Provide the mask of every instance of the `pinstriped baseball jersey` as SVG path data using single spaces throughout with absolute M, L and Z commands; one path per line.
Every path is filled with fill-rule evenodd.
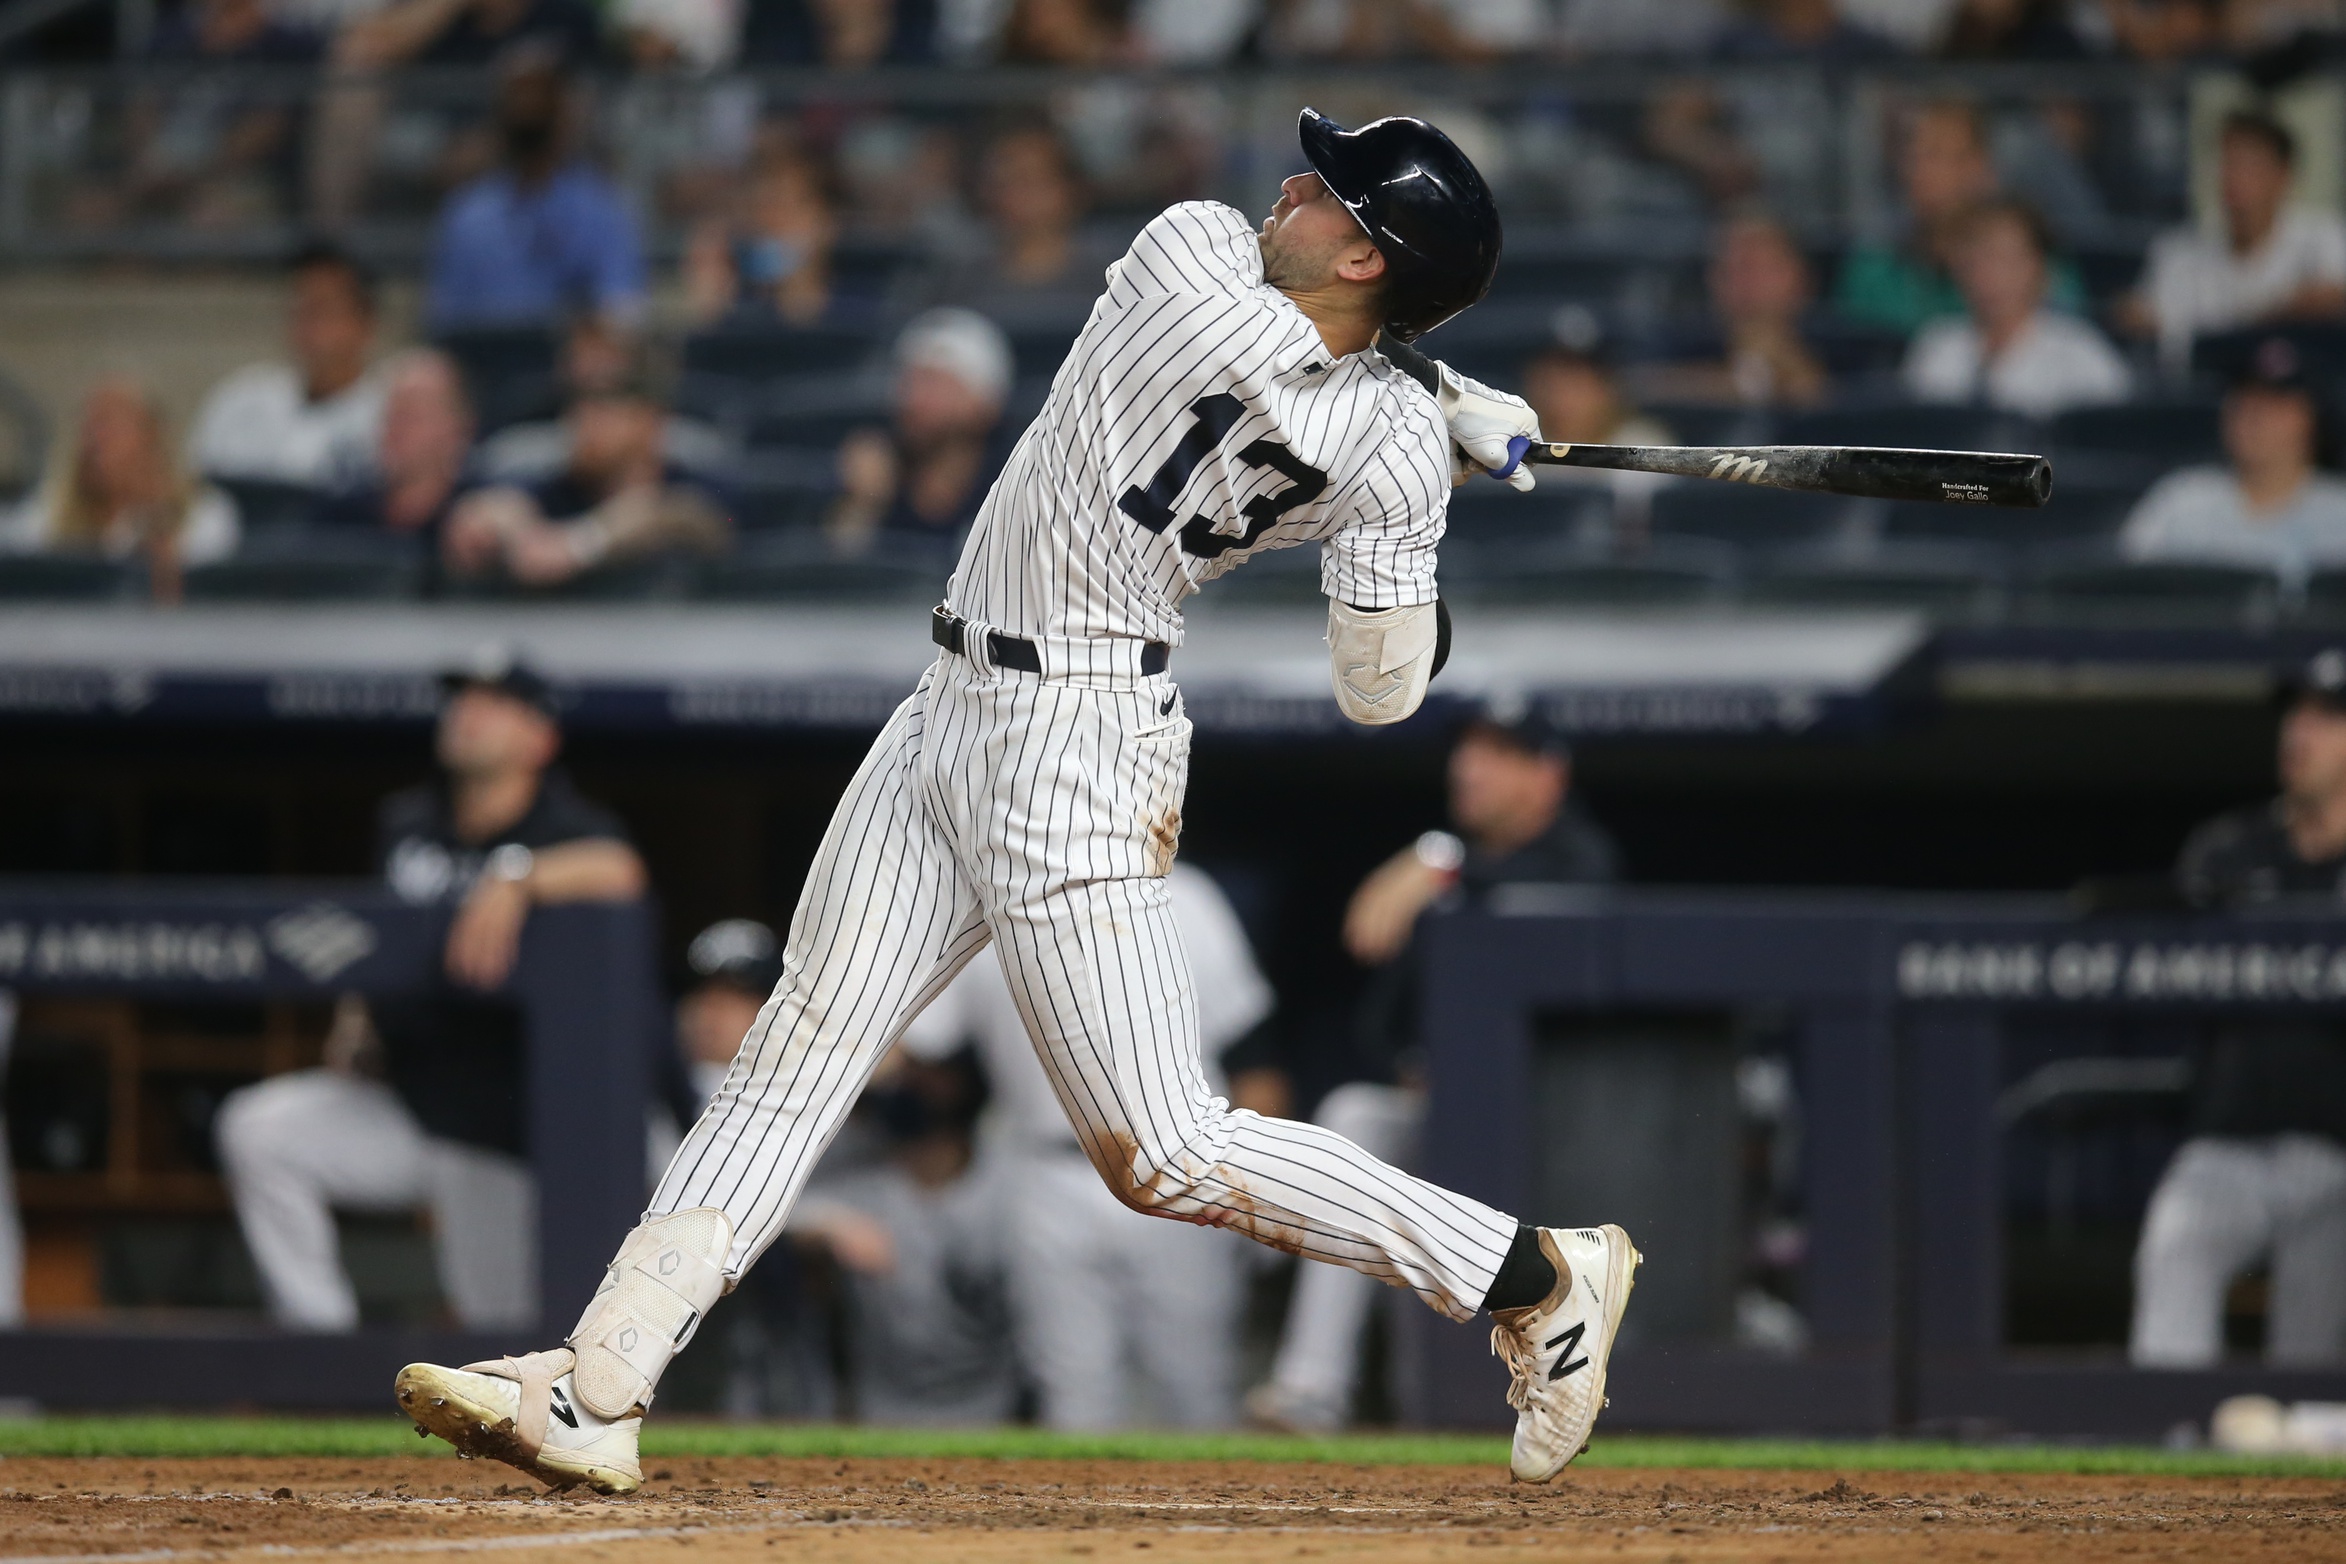
M 963 617 L 1044 642 L 1049 665 L 1083 662 L 1086 638 L 1180 642 L 1182 600 L 1256 552 L 1320 541 L 1324 591 L 1359 608 L 1385 608 L 1430 603 L 1450 484 L 1447 434 L 1431 396 L 1373 351 L 1336 358 L 1295 302 L 1265 283 L 1256 234 L 1239 212 L 1211 202 L 1177 204 L 1152 221 L 1108 272 L 1106 289 L 980 512 L 947 596 Z

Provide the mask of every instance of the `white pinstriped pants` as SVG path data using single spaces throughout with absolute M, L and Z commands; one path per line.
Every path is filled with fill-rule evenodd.
M 878 1059 L 974 953 L 992 938 L 1020 1013 L 1088 1158 L 1120 1199 L 1142 1212 L 1235 1229 L 1258 1241 L 1405 1285 L 1454 1319 L 1471 1318 L 1514 1237 L 1514 1219 L 1406 1174 L 1317 1126 L 1235 1110 L 1206 1088 L 1188 969 L 1164 886 L 1179 828 L 1191 729 L 1168 676 L 1080 682 L 979 669 L 945 653 L 883 730 L 836 810 L 792 922 L 781 977 L 718 1092 L 670 1164 L 646 1216 L 711 1205 L 727 1212 L 736 1233 L 728 1273 L 743 1272 L 771 1242 Z

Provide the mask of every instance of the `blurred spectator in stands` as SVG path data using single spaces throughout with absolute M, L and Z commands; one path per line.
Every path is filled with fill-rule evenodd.
M 1719 228 L 1707 277 L 1713 319 L 1700 348 L 1703 357 L 1652 366 L 1636 374 L 1641 392 L 1657 400 L 1767 408 L 1815 406 L 1831 391 L 1828 371 L 1803 339 L 1802 321 L 1816 298 L 1813 274 L 1797 243 L 1779 222 L 1764 213 L 1750 212 L 1731 219 Z
M 1143 63 L 1162 65 L 1204 65 L 1225 62 L 1239 53 L 1261 31 L 1265 7 L 1261 0 L 1138 0 L 1133 9 L 1132 28 L 1136 54 Z M 1535 7 L 1504 3 L 1490 9 L 1510 14 L 1535 11 Z
M 1141 1403 L 1162 1424 L 1196 1428 L 1223 1427 L 1235 1420 L 1246 1254 L 1235 1234 L 1140 1218 L 1109 1192 L 1057 1097 L 993 951 L 984 949 L 905 1031 L 902 1047 L 911 1058 L 938 1059 L 974 1043 L 991 1091 L 980 1139 L 1003 1193 L 1011 1321 L 1020 1359 L 1036 1388 L 1038 1421 L 1051 1428 L 1101 1430 L 1139 1422 Z M 1284 1114 L 1286 1094 L 1262 1095 L 1266 1032 L 1275 1003 L 1235 911 L 1211 875 L 1177 862 L 1165 879 L 1166 896 L 1196 993 L 1199 1054 L 1205 1089 L 1241 1108 Z
M 581 797 L 555 762 L 561 743 L 554 693 L 543 677 L 495 647 L 444 677 L 434 781 L 386 799 L 378 818 L 381 873 L 400 901 L 452 910 L 442 963 L 450 986 L 440 992 L 340 1006 L 325 1067 L 272 1077 L 229 1096 L 215 1124 L 221 1163 L 273 1319 L 300 1330 L 349 1330 L 358 1324 L 357 1301 L 339 1261 L 332 1210 L 430 1209 L 441 1290 L 460 1323 L 472 1329 L 524 1326 L 537 1317 L 535 1187 L 526 1160 L 526 1071 L 520 1013 L 483 995 L 509 976 L 532 908 L 544 904 L 631 901 L 645 893 L 646 871 L 615 818 Z
M 981 1425 L 1009 1420 L 1019 1393 L 1008 1314 L 1002 1213 L 1006 1196 L 992 1161 L 975 1156 L 973 1128 L 987 1091 L 972 1054 L 965 1049 L 949 1058 L 925 1061 L 896 1052 L 864 1097 L 894 1143 L 884 1163 L 812 1181 L 785 1228 L 797 1245 L 827 1249 L 843 1271 L 849 1310 L 850 1374 L 856 1414 L 863 1421 L 892 1424 Z
M 1001 437 L 1003 413 L 1013 380 L 1011 348 L 999 329 L 977 312 L 949 306 L 931 309 L 909 323 L 897 340 L 892 427 L 851 431 L 838 452 L 839 496 L 825 524 L 835 549 L 860 553 L 880 531 L 951 539 L 973 519 L 1008 452 Z
M 456 503 L 442 536 L 442 567 L 456 580 L 503 574 L 523 586 L 553 587 L 586 572 L 669 552 L 721 554 L 731 541 L 729 514 L 705 477 L 685 472 L 667 459 L 664 404 L 641 365 L 620 384 L 580 388 L 565 417 L 570 444 L 562 468 L 533 484 L 500 483 L 468 493 Z
M 917 64 L 931 61 L 937 53 L 939 17 L 937 0 L 751 0 L 743 34 L 742 60 L 751 66 L 818 66 L 851 71 L 879 65 Z
M 2267 114 L 2243 111 L 2226 117 L 2219 142 L 2219 190 L 2224 232 L 2217 236 L 2190 226 L 2161 236 L 2152 247 L 2141 292 L 2125 302 L 2120 317 L 2131 330 L 2158 338 L 2163 360 L 2176 371 L 2187 369 L 2193 340 L 2201 334 L 2286 318 L 2335 318 L 2346 313 L 2346 218 L 2294 202 L 2290 197 L 2298 154 L 2293 133 Z
M 502 149 L 501 166 L 453 193 L 442 211 L 433 243 L 427 311 L 433 329 L 553 322 L 584 310 L 631 323 L 644 308 L 645 266 L 636 227 L 615 187 L 569 147 L 569 85 L 558 55 L 535 43 L 506 54 L 498 81 L 497 124 Z
M 744 183 L 733 219 L 702 224 L 689 241 L 681 272 L 688 305 L 695 320 L 750 324 L 775 321 L 802 326 L 871 319 L 881 304 L 876 292 L 856 288 L 856 278 L 835 276 L 831 257 L 840 232 L 834 188 L 822 164 L 796 152 L 763 157 Z
M 1999 178 L 1989 150 L 1987 128 L 1977 106 L 1965 100 L 1941 99 L 1921 104 L 1907 118 L 1897 166 L 1904 207 L 1902 237 L 1893 245 L 1861 243 L 1853 247 L 1839 275 L 1832 305 L 1851 321 L 1911 333 L 1938 318 L 1962 313 L 1965 305 L 1953 276 L 1952 256 L 1957 230 L 1972 207 L 1998 193 Z M 2051 298 L 2056 307 L 2073 310 L 2084 302 L 2083 288 L 2072 268 L 2058 263 L 2052 273 Z
M 1118 0 L 1010 0 L 998 54 L 1002 62 L 1095 69 L 1131 63 L 1134 49 L 1125 6 Z
M 113 377 L 98 382 L 85 397 L 75 426 L 54 450 L 43 482 L 0 519 L 0 552 L 96 553 L 114 559 L 138 558 L 146 567 L 150 593 L 157 602 L 177 602 L 183 568 L 221 560 L 236 552 L 241 532 L 237 508 L 227 494 L 182 472 L 174 456 L 161 406 L 151 391 L 131 378 Z
M 2149 64 L 2165 64 L 2206 59 L 2221 51 L 2223 0 L 2103 0 L 2103 11 L 2115 50 L 2126 58 Z
M 994 138 L 983 155 L 978 178 L 981 211 L 989 231 L 989 251 L 977 265 L 962 269 L 953 287 L 979 308 L 996 299 L 1080 296 L 1080 308 L 1086 312 L 1103 285 L 1105 267 L 1121 249 L 1086 233 L 1081 224 L 1089 201 L 1080 175 L 1062 138 L 1049 125 L 1033 124 L 1010 129 Z
M 1625 56 L 1690 55 L 1703 51 L 1724 20 L 1725 6 L 1718 0 L 1680 0 L 1668 5 L 1656 5 L 1650 0 L 1563 0 L 1558 19 L 1556 39 L 1563 52 L 1572 58 L 1605 58 Z
M 1632 407 L 1623 392 L 1611 349 L 1595 316 L 1580 306 L 1566 306 L 1557 312 L 1550 340 L 1525 363 L 1521 373 L 1522 393 L 1539 418 L 1543 439 L 1576 443 L 1673 444 L 1668 427 Z M 1617 524 L 1632 531 L 1641 526 L 1653 492 L 1669 480 L 1658 474 L 1554 468 L 1551 475 L 1564 486 L 1605 489 L 1613 496 Z
M 1752 0 L 1742 15 L 1718 31 L 1709 49 L 1715 59 L 1743 62 L 1801 61 L 1829 64 L 1856 64 L 1892 57 L 1897 50 L 1884 36 L 1845 19 L 1836 0 Z
M 2261 1262 L 2268 1268 L 2265 1357 L 2276 1366 L 2331 1367 L 2346 1361 L 2346 1040 L 2334 1019 L 2260 1017 L 2233 1021 L 2218 1030 L 2192 1092 L 2191 1133 L 2163 1174 L 2146 1212 L 2135 1256 L 2135 1296 L 2129 1355 L 2135 1365 L 2160 1368 L 2214 1368 L 2223 1357 L 2225 1297 L 2236 1277 Z M 2191 833 L 2177 862 L 2177 884 L 2194 904 L 2215 910 L 2299 898 L 2335 904 L 2346 886 L 2346 649 L 2324 649 L 2283 682 L 2278 753 L 2280 795 L 2269 804 L 2222 814 Z
M 1505 885 L 1608 884 L 1619 877 L 1618 852 L 1607 834 L 1571 803 L 1572 757 L 1562 736 L 1534 706 L 1502 699 L 1485 706 L 1459 733 L 1448 760 L 1449 810 L 1457 833 L 1429 831 L 1374 870 L 1357 889 L 1346 911 L 1342 937 L 1347 952 L 1372 973 L 1355 1030 L 1356 1078 L 1328 1094 L 1313 1118 L 1373 1154 L 1407 1167 L 1413 1157 L 1425 1109 L 1419 1013 L 1423 958 L 1417 935 L 1422 917 L 1437 907 L 1480 906 Z M 1329 1430 L 1348 1421 L 1363 1329 L 1378 1288 L 1372 1277 L 1334 1267 L 1306 1265 L 1299 1270 L 1271 1379 L 1247 1396 L 1248 1411 L 1256 1422 L 1297 1431 Z
M 600 24 L 594 7 L 583 0 L 391 0 L 385 5 L 353 15 L 334 41 L 332 63 L 348 71 L 374 71 L 409 65 L 484 66 L 496 61 L 520 44 L 533 46 L 559 65 L 584 65 L 600 53 Z
M 2273 569 L 2284 581 L 2300 585 L 2313 570 L 2346 566 L 2346 480 L 2321 467 L 2336 462 L 2331 414 L 2295 343 L 2277 336 L 2262 342 L 2243 367 L 2223 404 L 2222 429 L 2227 465 L 2184 468 L 2159 480 L 2137 505 L 2120 536 L 2121 551 L 2131 560 L 2221 563 Z
M 2063 0 L 1961 0 L 1936 52 L 1945 59 L 2056 61 L 2083 59 L 2089 52 L 2068 19 L 2069 5 Z
M 436 349 L 413 349 L 394 357 L 383 369 L 384 407 L 373 472 L 367 484 L 336 499 L 321 511 L 321 520 L 331 525 L 354 525 L 432 540 L 436 552 L 438 535 L 462 486 L 475 424 L 455 362 Z
M 717 71 L 733 64 L 742 49 L 743 0 L 615 0 L 607 14 L 626 58 L 637 67 L 652 69 L 678 68 L 695 72 Z
M 1902 371 L 1906 388 L 1916 399 L 1934 402 L 1976 402 L 2031 417 L 2047 417 L 2071 407 L 2125 400 L 2133 378 L 2125 360 L 2097 329 L 2080 318 L 2047 307 L 2049 238 L 2032 208 L 2010 200 L 1992 200 L 1975 207 L 1957 226 L 1952 260 L 1968 315 L 1927 325 L 1912 342 Z
M 189 460 L 200 471 L 216 477 L 263 480 L 325 491 L 344 490 L 367 481 L 373 466 L 383 418 L 384 380 L 368 368 L 377 322 L 375 279 L 361 263 L 331 243 L 316 243 L 301 249 L 292 262 L 288 338 L 293 362 L 253 364 L 228 376 L 208 393 L 195 419 L 189 443 Z
M 305 64 L 317 59 L 323 46 L 319 35 L 274 14 L 262 0 L 191 0 L 161 16 L 148 43 L 148 52 L 158 59 L 191 62 L 274 64 Z
M 202 229 L 231 228 L 282 219 L 293 184 L 299 97 L 263 81 L 209 78 L 198 85 L 174 83 L 166 73 L 157 81 L 132 80 L 119 127 L 125 173 L 119 182 L 80 176 L 67 196 L 68 219 L 79 228 L 109 227 L 143 216 L 161 216 Z M 192 0 L 162 17 L 144 50 L 152 59 L 175 65 L 301 66 L 315 60 L 321 47 L 317 35 L 274 18 L 263 0 Z

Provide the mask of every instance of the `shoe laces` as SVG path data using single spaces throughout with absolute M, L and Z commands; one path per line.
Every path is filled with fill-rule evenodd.
M 1506 1399 L 1511 1408 L 1519 1412 L 1528 1411 L 1537 1367 L 1538 1350 L 1530 1334 L 1511 1326 L 1494 1323 L 1491 1336 L 1492 1353 L 1506 1363 L 1511 1377 Z

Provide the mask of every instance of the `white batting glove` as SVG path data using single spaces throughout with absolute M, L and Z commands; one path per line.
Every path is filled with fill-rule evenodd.
M 1534 489 L 1534 475 L 1521 461 L 1526 444 L 1540 440 L 1539 418 L 1526 401 L 1486 386 L 1437 361 L 1440 389 L 1435 396 L 1453 444 L 1453 485 L 1461 484 L 1479 472 L 1487 472 L 1522 493 Z

